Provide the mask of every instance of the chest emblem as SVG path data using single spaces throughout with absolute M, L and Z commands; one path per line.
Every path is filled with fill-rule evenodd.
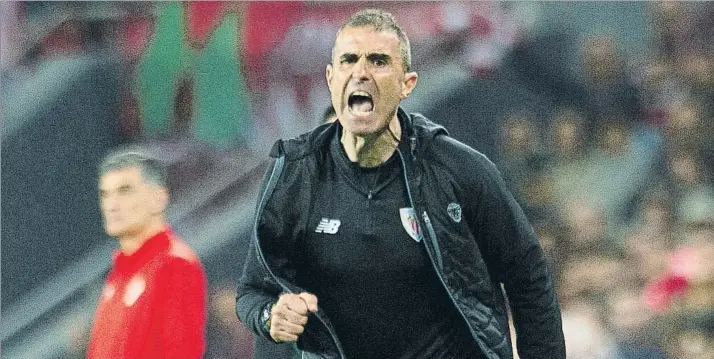
M 116 286 L 114 284 L 110 283 L 104 287 L 104 288 L 102 292 L 102 297 L 104 301 L 108 301 L 112 299 L 114 295 L 116 290 Z
M 418 222 L 417 217 L 416 211 L 412 208 L 400 208 L 400 216 L 402 224 L 408 235 L 413 239 L 418 242 L 419 242 L 423 239 L 423 235 Z
M 462 212 L 461 207 L 458 203 L 453 203 L 453 202 L 448 204 L 447 208 L 447 212 L 450 217 L 454 222 L 459 223 L 461 220 L 462 216 Z
M 140 276 L 134 276 L 130 281 L 126 287 L 123 299 L 124 304 L 128 307 L 132 306 L 138 299 L 144 291 L 146 284 L 144 278 Z
M 322 218 L 317 227 L 315 231 L 316 233 L 335 234 L 337 233 L 340 225 L 341 225 L 341 221 L 338 219 L 334 219 Z

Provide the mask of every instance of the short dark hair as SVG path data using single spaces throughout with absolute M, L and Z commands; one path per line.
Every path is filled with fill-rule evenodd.
M 345 24 L 341 26 L 337 33 L 338 36 L 344 28 L 372 27 L 380 32 L 391 32 L 397 35 L 399 42 L 399 52 L 402 59 L 402 65 L 405 72 L 411 71 L 411 52 L 409 39 L 401 27 L 397 22 L 395 17 L 391 13 L 378 9 L 365 9 L 352 15 Z M 332 56 L 334 59 L 334 48 L 333 46 Z
M 133 167 L 137 167 L 140 169 L 142 176 L 147 182 L 167 188 L 167 168 L 161 161 L 138 150 L 118 150 L 110 153 L 104 158 L 99 167 L 99 177 L 103 176 L 109 172 Z

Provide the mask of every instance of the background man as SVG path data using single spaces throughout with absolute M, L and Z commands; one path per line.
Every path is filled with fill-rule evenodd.
M 118 239 L 120 249 L 114 256 L 114 261 L 98 304 L 87 355 L 89 359 L 124 358 L 201 358 L 205 348 L 206 298 L 206 277 L 199 259 L 185 243 L 179 239 L 166 222 L 165 210 L 169 199 L 166 183 L 166 170 L 159 161 L 135 152 L 121 152 L 107 157 L 101 165 L 99 172 L 99 195 L 105 230 L 109 235 Z

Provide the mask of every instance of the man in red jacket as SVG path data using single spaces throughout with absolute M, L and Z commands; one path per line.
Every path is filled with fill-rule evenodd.
M 99 193 L 104 225 L 107 234 L 118 239 L 120 250 L 114 254 L 114 261 L 98 304 L 88 350 L 88 359 L 125 358 L 201 358 L 205 349 L 206 302 L 206 276 L 199 259 L 187 245 L 178 238 L 166 221 L 165 211 L 168 201 L 168 191 L 166 185 L 166 171 L 159 161 L 136 152 L 121 152 L 107 157 L 100 167 Z

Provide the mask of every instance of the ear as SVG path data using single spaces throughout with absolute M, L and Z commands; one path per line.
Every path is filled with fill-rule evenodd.
M 329 90 L 332 91 L 331 85 L 332 71 L 332 66 L 331 64 L 327 64 L 326 69 L 326 79 Z
M 158 186 L 153 189 L 154 195 L 153 193 L 152 208 L 153 212 L 156 214 L 164 213 L 168 205 L 169 199 L 168 188 Z
M 404 80 L 402 86 L 401 98 L 404 99 L 408 97 L 416 85 L 417 83 L 418 76 L 416 72 L 409 72 L 404 75 Z

